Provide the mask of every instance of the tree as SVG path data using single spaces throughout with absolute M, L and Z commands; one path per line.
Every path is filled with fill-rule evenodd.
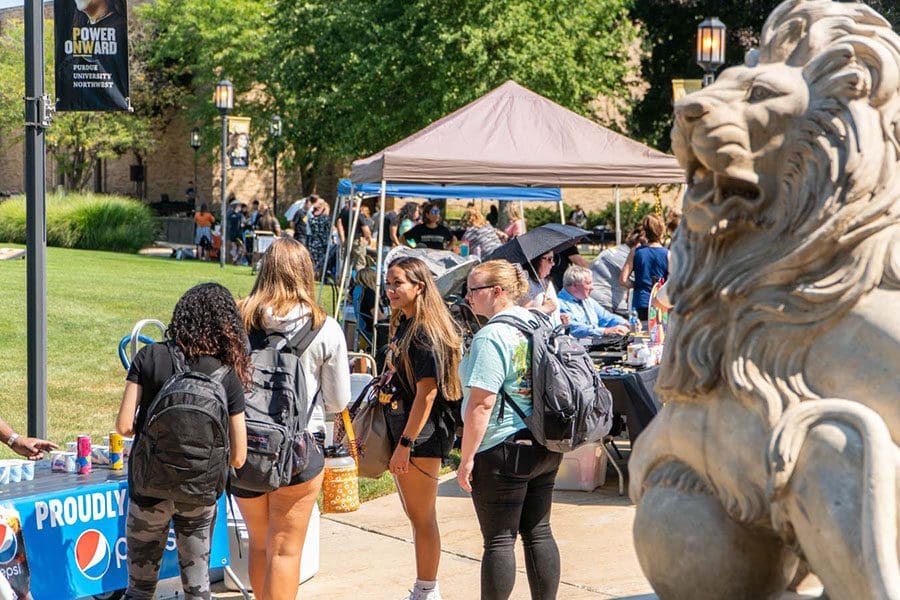
M 278 0 L 269 23 L 267 44 L 272 70 L 266 87 L 281 114 L 293 125 L 284 133 L 310 166 L 335 158 L 353 158 L 370 153 L 400 139 L 505 82 L 510 78 L 581 114 L 596 118 L 597 97 L 612 98 L 619 113 L 627 116 L 634 102 L 636 62 L 633 57 L 640 33 L 628 18 L 629 0 L 562 0 L 552 3 L 529 0 L 462 0 L 450 3 L 439 0 L 343 0 L 296 2 L 292 0 Z
M 700 78 L 703 72 L 696 63 L 695 54 L 696 27 L 706 16 L 718 16 L 728 27 L 726 65 L 741 64 L 746 51 L 758 45 L 759 35 L 765 20 L 773 9 L 780 4 L 780 0 L 636 0 L 631 15 L 644 26 L 649 51 L 642 64 L 642 71 L 651 88 L 633 113 L 632 130 L 640 138 L 652 146 L 667 150 L 670 146 L 669 133 L 672 123 L 672 78 Z M 870 0 L 866 3 L 880 12 L 894 24 L 895 30 L 900 22 L 900 7 L 896 0 Z

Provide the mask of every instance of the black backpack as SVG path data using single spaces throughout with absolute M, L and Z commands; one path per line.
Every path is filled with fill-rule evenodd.
M 309 451 L 315 442 L 312 435 L 307 429 L 316 398 L 307 398 L 306 379 L 299 358 L 317 335 L 318 330 L 313 330 L 311 318 L 290 340 L 281 334 L 271 334 L 266 337 L 266 346 L 251 353 L 251 360 L 254 368 L 251 391 L 246 395 L 245 408 L 248 453 L 245 465 L 233 471 L 231 485 L 236 488 L 252 492 L 269 492 L 289 484 L 292 477 L 305 469 L 309 460 Z
M 602 439 L 610 430 L 612 423 L 612 396 L 603 384 L 588 352 L 575 338 L 567 334 L 563 326 L 551 327 L 542 313 L 532 311 L 531 319 L 525 321 L 510 315 L 500 315 L 489 323 L 503 323 L 515 327 L 530 338 L 532 345 L 532 388 L 533 414 L 527 417 L 501 387 L 499 417 L 502 419 L 507 404 L 519 415 L 538 442 L 554 452 L 568 452 L 584 444 Z
M 221 380 L 230 368 L 224 365 L 210 375 L 190 370 L 180 349 L 174 343 L 166 343 L 176 371 L 165 383 L 147 409 L 143 424 L 129 459 L 129 483 L 138 495 L 200 506 L 213 505 L 225 488 L 230 460 L 229 418 L 226 392 Z

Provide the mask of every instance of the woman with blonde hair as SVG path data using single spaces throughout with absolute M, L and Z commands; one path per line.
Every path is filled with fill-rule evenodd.
M 474 206 L 467 206 L 462 220 L 466 227 L 465 231 L 462 237 L 462 241 L 468 242 L 470 249 L 470 254 L 478 256 L 486 255 L 502 244 L 495 230 L 487 221 L 483 214 Z
M 386 365 L 389 372 L 389 387 L 380 391 L 387 400 L 384 406 L 390 440 L 394 449 L 389 468 L 395 479 L 403 507 L 413 529 L 417 578 L 408 600 L 440 600 L 437 578 L 441 548 L 436 509 L 438 475 L 442 462 L 449 457 L 455 430 L 455 424 L 449 402 L 460 400 L 461 392 L 458 370 L 462 342 L 460 333 L 439 293 L 432 274 L 422 260 L 407 257 L 393 261 L 387 270 L 386 291 L 391 306 L 390 341 Z
M 289 342 L 282 351 L 293 352 L 296 340 L 313 335 L 312 341 L 298 356 L 305 375 L 307 398 L 314 403 L 308 427 L 317 442 L 310 448 L 308 465 L 302 472 L 295 474 L 287 486 L 262 494 L 235 489 L 234 494 L 248 528 L 250 538 L 249 575 L 256 597 L 270 600 L 295 599 L 298 591 L 301 554 L 312 509 L 321 487 L 324 463 L 325 411 L 334 413 L 344 409 L 350 398 L 349 368 L 346 344 L 340 325 L 316 304 L 314 293 L 314 270 L 308 250 L 293 238 L 278 238 L 266 251 L 254 286 L 249 296 L 241 302 L 242 318 L 253 349 L 265 347 L 272 337 L 283 337 Z
M 459 485 L 471 494 L 483 538 L 480 599 L 485 600 L 504 600 L 510 597 L 516 578 L 515 539 L 521 533 L 525 554 L 525 565 L 532 600 L 551 600 L 556 598 L 560 579 L 560 555 L 550 527 L 553 488 L 563 454 L 550 451 L 537 442 L 518 413 L 527 417 L 533 413 L 531 356 L 533 350 L 530 339 L 503 319 L 532 321 L 543 317 L 518 305 L 530 287 L 522 266 L 495 259 L 476 266 L 467 277 L 467 301 L 475 313 L 490 319 L 476 334 L 461 366 L 464 425 L 460 465 L 457 474 Z M 517 411 L 503 403 L 514 403 Z
M 522 207 L 520 202 L 509 202 L 506 209 L 508 223 L 504 231 L 505 234 L 509 240 L 526 233 L 527 228 Z

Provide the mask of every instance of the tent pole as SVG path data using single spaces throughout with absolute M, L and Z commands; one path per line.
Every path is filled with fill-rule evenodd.
M 561 198 L 558 203 L 559 209 L 560 214 L 561 224 L 565 224 L 565 220 L 564 205 L 562 198 Z
M 335 203 L 335 208 L 332 215 L 331 222 L 331 227 L 329 230 L 328 243 L 326 247 L 326 252 L 322 269 L 319 288 L 317 298 L 317 304 L 321 304 L 321 300 L 325 283 L 325 275 L 327 271 L 329 258 L 331 251 L 334 246 L 333 235 L 339 213 L 342 209 L 345 202 L 345 196 L 338 196 Z M 337 320 L 337 315 L 334 316 Z
M 351 256 L 355 233 L 358 224 L 362 203 L 360 198 L 358 205 L 351 216 L 349 231 L 345 232 L 347 249 L 343 266 L 336 304 L 336 310 L 339 311 L 340 318 L 339 322 L 343 322 L 343 309 L 342 302 L 345 288 L 348 283 L 352 256 Z M 351 209 L 352 207 L 353 197 L 351 194 Z
M 383 261 L 383 254 L 382 256 L 384 227 L 386 192 L 386 180 L 382 179 L 380 193 L 380 209 L 378 229 L 378 237 L 376 263 L 376 278 L 375 295 L 373 315 L 372 348 L 372 356 L 377 355 L 378 325 L 378 318 L 380 301 Z
M 616 237 L 616 242 L 617 246 L 622 244 L 622 240 L 621 222 L 620 205 L 620 192 L 618 184 L 615 188 L 615 215 Z

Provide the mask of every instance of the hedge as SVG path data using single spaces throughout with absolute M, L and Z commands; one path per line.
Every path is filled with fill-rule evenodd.
M 622 230 L 626 234 L 641 222 L 645 216 L 656 210 L 655 204 L 634 200 L 622 200 L 620 204 L 620 214 Z M 543 224 L 560 222 L 559 211 L 557 207 L 537 207 L 533 208 L 525 208 L 525 217 L 527 226 L 529 230 L 533 229 Z M 610 230 L 615 230 L 615 203 L 610 203 L 602 211 L 587 212 L 588 222 L 588 230 L 598 225 L 606 225 Z M 565 213 L 567 221 L 574 209 L 570 206 L 565 206 Z M 664 219 L 667 215 L 668 209 L 664 206 L 663 213 Z
M 121 196 L 86 194 L 72 194 L 62 195 L 50 194 L 46 200 L 47 245 L 58 247 L 125 252 L 135 252 L 152 244 L 158 235 L 159 225 L 151 210 L 141 202 Z M 26 213 L 24 196 L 15 196 L 0 203 L 0 242 L 25 244 L 26 240 Z

